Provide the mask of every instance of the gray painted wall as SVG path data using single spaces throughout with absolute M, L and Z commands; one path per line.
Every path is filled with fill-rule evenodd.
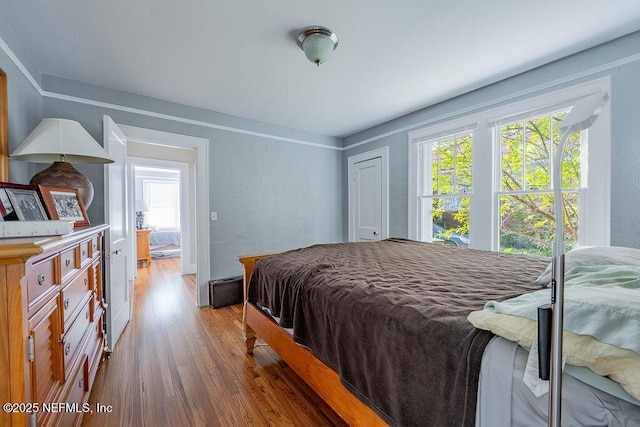
M 0 67 L 7 75 L 8 109 L 9 154 L 15 149 L 42 120 L 42 102 L 40 94 L 10 58 L 0 50 Z M 34 165 L 19 161 L 9 160 L 10 181 L 17 183 L 27 183 L 36 171 Z M 8 31 L 0 19 L 0 37 L 7 42 L 14 41 L 12 32 Z
M 288 249 L 319 243 L 342 241 L 342 181 L 340 139 L 305 132 L 108 89 L 40 74 L 31 64 L 28 57 L 0 19 L 0 36 L 41 86 L 44 96 L 39 93 L 5 52 L 0 49 L 0 65 L 9 76 L 10 152 L 34 129 L 43 117 L 67 118 L 80 122 L 99 143 L 103 141 L 102 116 L 110 115 L 116 123 L 209 139 L 210 181 L 209 185 L 210 211 L 218 211 L 218 221 L 210 223 L 209 236 L 211 251 L 211 279 L 240 275 L 243 270 L 236 259 L 237 255 Z M 87 175 L 94 185 L 96 196 L 87 212 L 93 224 L 104 222 L 103 192 L 104 188 L 103 166 L 76 164 L 77 168 Z M 10 167 L 12 182 L 26 183 L 34 173 L 47 166 L 12 161 Z M 64 100 L 59 94 L 73 97 Z
M 46 92 L 43 98 L 6 54 L 0 50 L 0 65 L 8 75 L 10 151 L 14 149 L 44 117 L 61 117 L 79 121 L 98 141 L 102 142 L 102 115 L 109 114 L 116 123 L 205 138 L 210 140 L 210 210 L 218 212 L 218 221 L 210 223 L 211 267 L 212 279 L 241 274 L 241 268 L 235 259 L 236 255 L 286 249 L 312 244 L 347 240 L 347 160 L 350 156 L 388 145 L 390 190 L 389 235 L 407 237 L 407 172 L 408 152 L 407 133 L 439 118 L 473 106 L 483 109 L 500 105 L 502 97 L 536 88 L 531 96 L 605 75 L 612 77 L 613 136 L 612 159 L 612 244 L 640 247 L 640 228 L 635 214 L 640 210 L 640 130 L 636 124 L 640 113 L 640 32 L 501 82 L 421 110 L 348 137 L 343 140 L 282 127 L 49 76 L 41 76 L 19 44 L 0 22 L 0 35 Z M 103 167 L 93 165 L 77 165 L 94 183 L 96 196 L 88 214 L 95 224 L 103 221 Z M 11 161 L 11 181 L 27 182 L 33 173 L 45 166 Z M 88 105 L 83 99 L 107 103 L 102 105 Z M 69 95 L 78 99 L 62 99 L 54 94 Z M 342 144 L 344 152 L 334 149 Z
M 210 211 L 218 211 L 218 221 L 210 223 L 211 273 L 213 279 L 240 275 L 243 271 L 236 259 L 237 255 L 288 249 L 319 243 L 342 241 L 341 196 L 341 151 L 328 147 L 326 137 L 309 138 L 324 147 L 307 145 L 201 126 L 71 101 L 45 97 L 43 101 L 43 117 L 59 117 L 78 120 L 97 141 L 102 141 L 102 116 L 107 113 L 116 123 L 209 139 L 210 191 Z M 94 184 L 96 196 L 88 211 L 91 220 L 97 223 L 104 220 L 103 185 L 103 168 L 96 165 L 76 165 Z M 296 139 L 301 135 L 283 128 L 278 135 Z M 154 105 L 162 104 L 163 110 L 170 110 L 168 103 L 152 100 Z M 182 114 L 188 107 L 178 106 Z M 330 145 L 335 146 L 336 141 L 329 139 Z M 247 121 L 255 129 L 256 122 Z M 82 97 L 90 98 L 90 92 Z M 146 109 L 153 111 L 152 104 Z
M 442 120 L 456 117 L 456 112 L 471 109 L 475 112 L 505 104 L 504 98 L 534 90 L 534 93 L 518 96 L 509 102 L 533 96 L 604 76 L 612 76 L 612 150 L 611 245 L 640 247 L 640 222 L 637 217 L 640 210 L 640 87 L 640 32 L 639 32 L 583 52 L 475 91 L 418 111 L 345 138 L 342 143 L 345 148 L 342 164 L 343 176 L 347 177 L 348 157 L 385 146 L 389 146 L 389 236 L 408 237 L 408 132 Z M 343 183 L 343 209 L 344 239 L 348 238 L 348 206 L 347 199 L 348 183 L 345 179 Z

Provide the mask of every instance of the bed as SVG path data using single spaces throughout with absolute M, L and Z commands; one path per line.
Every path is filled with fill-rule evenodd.
M 485 415 L 485 425 L 493 425 L 486 417 L 491 402 L 483 398 L 493 395 L 497 386 L 490 381 L 481 381 L 483 364 L 485 349 L 495 347 L 494 332 L 474 327 L 467 318 L 471 312 L 482 312 L 487 301 L 503 301 L 540 290 L 540 284 L 536 282 L 549 263 L 548 259 L 455 248 L 400 239 L 389 239 L 379 242 L 317 245 L 284 253 L 239 257 L 245 268 L 245 305 L 244 320 L 247 351 L 252 352 L 257 336 L 267 342 L 349 425 L 473 425 Z M 625 413 L 635 414 L 636 403 L 615 397 L 613 402 Z M 519 417 L 521 413 L 514 409 L 513 416 Z M 518 351 L 506 350 L 518 356 Z
M 158 249 L 166 247 L 171 247 L 180 246 L 180 229 L 152 229 L 150 236 L 150 243 L 151 249 Z
M 150 236 L 150 250 L 152 258 L 155 259 L 174 256 L 180 253 L 181 238 L 180 229 L 152 229 Z

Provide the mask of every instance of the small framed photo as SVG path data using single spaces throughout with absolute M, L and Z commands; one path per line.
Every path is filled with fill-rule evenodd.
M 65 187 L 39 186 L 44 204 L 49 215 L 52 220 L 71 220 L 75 221 L 74 227 L 82 227 L 90 225 L 89 220 L 84 205 L 77 189 L 73 188 Z
M 0 221 L 8 221 L 19 220 L 17 213 L 9 197 L 7 190 L 13 190 L 13 189 L 34 191 L 38 188 L 35 186 L 20 184 L 16 184 L 7 182 L 0 182 Z
M 0 221 L 10 220 L 12 216 L 15 216 L 15 213 L 7 194 L 5 188 L 0 188 Z
M 49 219 L 45 210 L 40 200 L 38 193 L 35 189 L 11 188 L 5 188 L 4 190 L 17 216 L 18 220 L 23 221 L 44 221 Z

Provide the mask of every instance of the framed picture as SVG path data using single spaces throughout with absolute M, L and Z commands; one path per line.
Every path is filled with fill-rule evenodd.
M 4 189 L 18 220 L 23 221 L 43 221 L 49 219 L 40 200 L 38 193 L 35 189 L 13 188 L 8 187 Z
M 0 221 L 6 221 L 19 220 L 17 213 L 9 197 L 7 190 L 24 190 L 37 191 L 37 187 L 30 185 L 16 184 L 8 182 L 0 182 Z
M 4 221 L 6 217 L 7 220 L 11 219 L 12 214 L 15 215 L 14 211 L 5 189 L 0 187 L 0 221 Z
M 39 186 L 40 191 L 45 206 L 49 215 L 52 220 L 75 220 L 75 227 L 82 227 L 90 225 L 89 220 L 84 205 L 77 189 L 66 187 Z

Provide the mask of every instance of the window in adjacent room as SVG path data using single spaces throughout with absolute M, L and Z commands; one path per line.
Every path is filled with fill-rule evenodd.
M 179 181 L 150 178 L 144 178 L 143 185 L 144 199 L 149 208 L 147 215 L 147 223 L 154 228 L 161 229 L 179 229 L 180 225 Z

